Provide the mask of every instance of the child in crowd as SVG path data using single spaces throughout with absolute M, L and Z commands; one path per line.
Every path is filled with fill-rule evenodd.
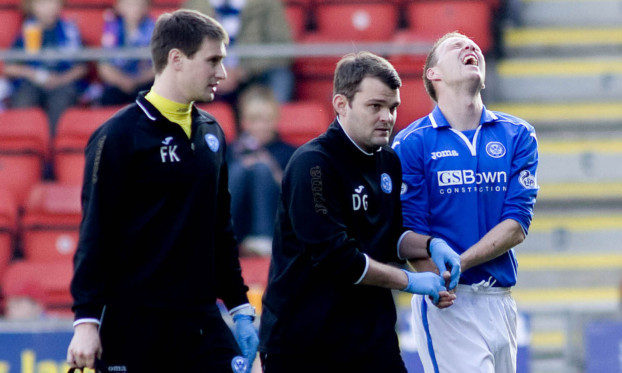
M 154 19 L 149 14 L 150 0 L 117 0 L 114 9 L 105 13 L 105 22 L 102 37 L 102 48 L 133 48 L 148 47 L 155 23 Z M 102 105 L 119 105 L 133 102 L 139 92 L 150 88 L 154 78 L 154 74 L 150 59 L 139 60 L 133 59 L 116 58 L 98 63 L 98 74 L 104 84 L 104 88 L 101 100 Z
M 278 197 L 282 175 L 286 165 L 296 148 L 282 141 L 279 137 L 277 126 L 279 118 L 279 103 L 270 88 L 263 86 L 251 86 L 241 94 L 239 105 L 239 112 L 241 133 L 236 141 L 229 147 L 229 185 L 232 197 L 231 207 L 235 233 L 240 242 L 244 254 L 269 255 L 271 251 L 272 240 Z
M 23 49 L 32 54 L 33 58 L 20 62 L 5 63 L 4 74 L 11 79 L 14 86 L 14 92 L 12 96 L 10 105 L 15 108 L 39 106 L 46 111 L 50 124 L 51 135 L 55 134 L 56 125 L 63 111 L 76 103 L 79 95 L 79 81 L 89 72 L 86 64 L 70 60 L 57 59 L 43 60 L 35 58 L 41 49 L 49 49 L 56 50 L 60 55 L 78 51 L 82 46 L 81 38 L 77 25 L 61 18 L 63 0 L 22 0 L 22 7 L 25 14 L 22 31 L 15 40 L 12 48 Z
M 5 295 L 5 319 L 15 321 L 29 321 L 42 319 L 44 316 L 44 311 L 45 293 L 41 285 L 38 280 L 29 280 L 25 279 L 9 289 L 4 289 Z

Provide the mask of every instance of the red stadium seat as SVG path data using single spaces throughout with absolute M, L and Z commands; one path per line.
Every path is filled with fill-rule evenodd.
M 470 0 L 429 1 L 421 0 L 409 4 L 407 8 L 407 19 L 409 31 L 434 40 L 448 32 L 457 31 L 463 33 L 473 39 L 485 53 L 491 50 L 493 43 L 491 28 L 492 17 L 490 5 L 486 1 Z
M 292 33 L 293 40 L 297 41 L 301 40 L 306 31 L 307 23 L 307 17 L 308 13 L 302 5 L 293 3 L 294 4 L 284 4 L 285 15 L 288 22 L 290 26 Z
M 249 286 L 253 285 L 257 285 L 265 288 L 267 284 L 270 260 L 269 256 L 256 257 L 240 257 L 240 264 L 245 284 Z
M 392 4 L 384 3 L 325 3 L 317 4 L 315 10 L 317 29 L 316 35 L 310 35 L 307 41 L 330 41 L 334 42 L 343 41 L 385 41 L 390 40 L 398 25 L 399 16 L 397 7 Z
M 397 6 L 390 3 L 336 3 L 318 3 L 315 7 L 316 30 L 305 34 L 300 41 L 305 44 L 330 43 L 379 42 L 391 40 L 398 26 L 399 15 Z M 295 73 L 305 76 L 313 75 L 332 76 L 336 63 L 341 58 L 337 57 L 304 57 L 295 59 Z M 353 51 L 358 50 L 354 45 Z
M 79 184 L 83 182 L 84 162 L 85 164 L 84 153 L 85 147 L 92 133 L 115 113 L 120 109 L 120 105 L 113 107 L 87 108 L 72 107 L 66 110 L 59 120 L 57 132 L 53 142 L 53 160 L 57 181 L 65 183 Z
M 0 19 L 2 20 L 0 23 L 0 49 L 9 48 L 17 37 L 20 32 L 21 25 L 22 21 L 22 13 L 16 8 L 14 9 L 0 9 Z
M 430 37 L 426 37 L 410 32 L 406 31 L 397 33 L 392 41 L 397 44 L 401 44 L 410 48 L 414 48 L 418 52 L 395 54 L 388 55 L 388 59 L 393 65 L 403 79 L 407 77 L 417 77 L 421 78 L 427 54 L 435 41 Z
M 80 197 L 81 189 L 80 185 L 74 185 L 54 183 L 40 183 L 33 188 L 27 201 L 21 227 L 22 233 L 24 255 L 29 261 L 40 262 L 48 262 L 62 260 L 71 261 L 77 247 L 79 228 L 81 217 L 81 202 Z
M 333 81 L 332 76 L 301 76 L 297 79 L 295 96 L 297 100 L 302 101 L 314 100 L 324 103 L 327 108 L 332 108 Z
M 76 8 L 67 8 L 63 9 L 62 14 L 65 19 L 73 21 L 78 27 L 84 46 L 97 47 L 101 46 L 101 39 L 104 22 L 104 14 L 105 8 L 85 8 L 80 7 Z
M 23 292 L 24 287 L 31 286 L 37 287 L 42 292 L 40 301 L 42 301 L 48 315 L 58 315 L 67 316 L 71 314 L 71 310 L 72 298 L 70 292 L 70 285 L 73 272 L 72 261 L 49 262 L 45 263 L 23 260 L 21 261 L 12 263 L 8 268 L 5 275 L 1 278 L 3 294 L 7 297 Z
M 267 285 L 270 259 L 267 255 L 263 257 L 242 257 L 239 259 L 245 284 L 249 287 L 248 295 L 249 301 L 256 309 L 257 313 L 260 314 L 262 305 L 261 298 Z
M 329 114 L 324 103 L 313 101 L 301 101 L 286 103 L 281 106 L 278 127 L 279 132 L 283 140 L 295 146 L 299 146 L 325 132 L 332 118 L 332 114 Z
M 38 108 L 30 108 L 26 109 L 16 109 L 0 112 L 0 186 L 10 191 L 20 206 L 26 198 L 32 185 L 40 181 L 42 177 L 44 161 L 48 158 L 50 137 L 48 120 L 44 112 Z
M 427 115 L 434 107 L 434 102 L 430 99 L 425 90 L 421 76 L 420 77 L 402 79 L 402 88 L 400 89 L 401 103 L 397 110 L 397 119 L 395 128 L 393 132 L 394 134 L 404 128 L 415 120 Z
M 9 191 L 0 188 L 0 277 L 4 274 L 9 263 L 12 257 L 15 239 L 17 224 L 17 205 L 12 195 Z
M 208 112 L 214 116 L 223 129 L 227 142 L 229 143 L 235 140 L 237 132 L 236 127 L 236 121 L 234 112 L 230 105 L 226 103 L 221 101 L 209 103 L 202 103 L 198 105 L 199 108 Z

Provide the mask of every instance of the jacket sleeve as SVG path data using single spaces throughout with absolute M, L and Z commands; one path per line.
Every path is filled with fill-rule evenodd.
M 77 250 L 74 256 L 74 274 L 71 284 L 71 291 L 74 301 L 72 308 L 75 314 L 76 319 L 87 318 L 99 319 L 106 301 L 105 294 L 105 273 L 107 260 L 104 249 L 105 239 L 104 232 L 108 223 L 104 206 L 118 195 L 117 191 L 123 183 L 119 179 L 121 171 L 118 166 L 124 163 L 120 162 L 123 152 L 121 143 L 111 140 L 109 135 L 100 129 L 91 138 L 86 148 L 86 161 L 82 191 L 82 207 L 83 213 Z
M 533 210 L 539 188 L 536 175 L 539 157 L 538 154 L 537 138 L 533 127 L 529 126 L 525 131 L 521 132 L 521 136 L 518 136 L 509 176 L 509 185 L 505 201 L 501 220 L 512 219 L 517 221 L 522 227 L 526 236 L 533 216 Z
M 283 184 L 283 200 L 294 233 L 305 255 L 309 257 L 313 267 L 321 273 L 323 277 L 351 284 L 359 280 L 364 272 L 367 260 L 364 254 L 360 252 L 358 243 L 349 234 L 344 214 L 348 211 L 346 203 L 340 195 L 340 183 L 341 177 L 330 164 L 331 160 L 315 152 L 304 152 L 294 158 L 288 167 Z
M 217 237 L 215 245 L 216 269 L 216 294 L 221 299 L 229 310 L 237 306 L 248 302 L 247 293 L 248 289 L 243 280 L 240 266 L 238 245 L 232 227 L 232 220 L 230 212 L 230 203 L 231 197 L 228 188 L 228 174 L 227 163 L 224 162 L 220 172 L 218 191 L 218 214 L 217 221 L 219 225 L 216 229 Z

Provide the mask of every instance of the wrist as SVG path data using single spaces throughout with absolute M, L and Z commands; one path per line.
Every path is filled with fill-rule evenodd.
M 434 238 L 435 237 L 431 236 L 427 239 L 426 244 L 426 251 L 428 255 L 428 257 L 432 258 L 431 249 L 431 243 Z
M 253 322 L 256 316 L 256 309 L 250 304 L 248 303 L 237 307 L 233 309 L 230 313 L 234 321 L 235 321 L 242 318 L 249 319 Z

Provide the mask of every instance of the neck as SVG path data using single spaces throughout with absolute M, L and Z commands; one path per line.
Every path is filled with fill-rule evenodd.
M 443 114 L 451 126 L 453 128 L 459 131 L 463 131 L 478 128 L 483 108 L 483 103 L 479 92 L 473 96 L 446 94 L 438 97 L 438 105 Z
M 175 79 L 170 70 L 166 69 L 162 73 L 156 76 L 151 90 L 158 94 L 160 96 L 166 99 L 177 103 L 184 104 L 191 104 L 193 100 L 188 100 L 180 91 L 175 83 Z

